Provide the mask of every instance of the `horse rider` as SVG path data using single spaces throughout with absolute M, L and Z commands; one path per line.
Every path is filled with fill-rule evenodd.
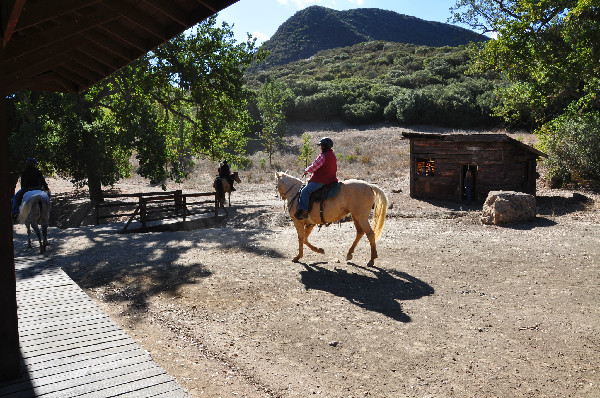
M 21 175 L 21 189 L 14 195 L 12 212 L 13 218 L 17 217 L 22 200 L 25 193 L 32 190 L 46 190 L 50 195 L 49 188 L 43 175 L 37 167 L 37 162 L 35 158 L 28 158 L 26 161 L 26 165 Z
M 309 198 L 312 193 L 323 186 L 337 182 L 338 180 L 336 176 L 337 170 L 337 159 L 333 149 L 333 141 L 328 137 L 323 137 L 318 144 L 321 148 L 321 152 L 310 166 L 305 169 L 304 174 L 312 173 L 307 185 L 301 190 L 298 209 L 294 215 L 296 219 L 301 220 L 308 217 Z
M 219 177 L 225 178 L 229 184 L 230 188 L 232 192 L 237 190 L 233 187 L 234 181 L 234 179 L 229 166 L 227 160 L 223 160 L 223 161 L 218 169 Z

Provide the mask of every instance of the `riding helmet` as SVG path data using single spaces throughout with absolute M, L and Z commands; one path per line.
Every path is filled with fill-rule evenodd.
M 26 159 L 26 166 L 31 167 L 35 167 L 37 164 L 37 162 L 35 158 L 30 158 Z
M 333 146 L 333 141 L 328 137 L 324 137 L 320 140 L 319 145 L 323 147 L 323 149 L 331 149 Z

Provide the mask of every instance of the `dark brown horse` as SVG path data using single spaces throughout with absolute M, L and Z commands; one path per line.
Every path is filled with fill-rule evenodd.
M 231 208 L 230 194 L 231 196 L 231 187 L 229 183 L 226 178 L 222 177 L 217 177 L 213 183 L 213 188 L 219 192 L 219 188 L 216 184 L 220 182 L 223 189 L 223 194 L 219 197 L 220 206 L 224 208 L 225 206 L 225 198 L 224 194 L 227 193 L 228 195 L 228 204 Z M 237 171 L 231 174 L 235 182 L 241 183 L 241 180 Z

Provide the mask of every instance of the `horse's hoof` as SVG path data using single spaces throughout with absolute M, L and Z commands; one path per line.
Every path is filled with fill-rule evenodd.
M 292 261 L 292 262 L 297 263 L 298 263 L 301 257 L 295 257 Z
M 324 249 L 320 248 L 318 248 L 317 252 L 321 254 L 324 254 L 325 253 Z
M 367 264 L 368 267 L 373 267 L 374 265 L 374 259 L 371 259 Z
M 353 256 L 352 254 L 348 254 L 346 258 L 347 262 L 348 261 L 352 260 Z

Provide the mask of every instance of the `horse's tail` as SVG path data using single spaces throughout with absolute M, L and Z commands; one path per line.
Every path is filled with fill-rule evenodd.
M 20 208 L 19 215 L 19 222 L 24 224 L 29 217 L 33 210 L 34 206 L 38 206 L 38 209 L 36 211 L 40 218 L 40 220 L 35 220 L 40 222 L 41 225 L 46 226 L 49 224 L 50 210 L 50 201 L 48 197 L 44 195 L 34 195 L 27 199 L 29 200 L 24 200 Z M 35 217 L 35 212 L 33 216 Z
M 28 200 L 22 202 L 19 212 L 19 222 L 21 223 L 25 223 L 29 216 L 32 211 L 33 206 L 41 206 L 40 202 L 42 201 L 37 196 L 33 196 Z
M 373 184 L 369 184 L 375 195 L 375 200 L 373 216 L 372 221 L 372 228 L 375 234 L 375 240 L 379 239 L 383 230 L 384 225 L 387 211 L 388 204 L 388 200 L 383 190 Z

